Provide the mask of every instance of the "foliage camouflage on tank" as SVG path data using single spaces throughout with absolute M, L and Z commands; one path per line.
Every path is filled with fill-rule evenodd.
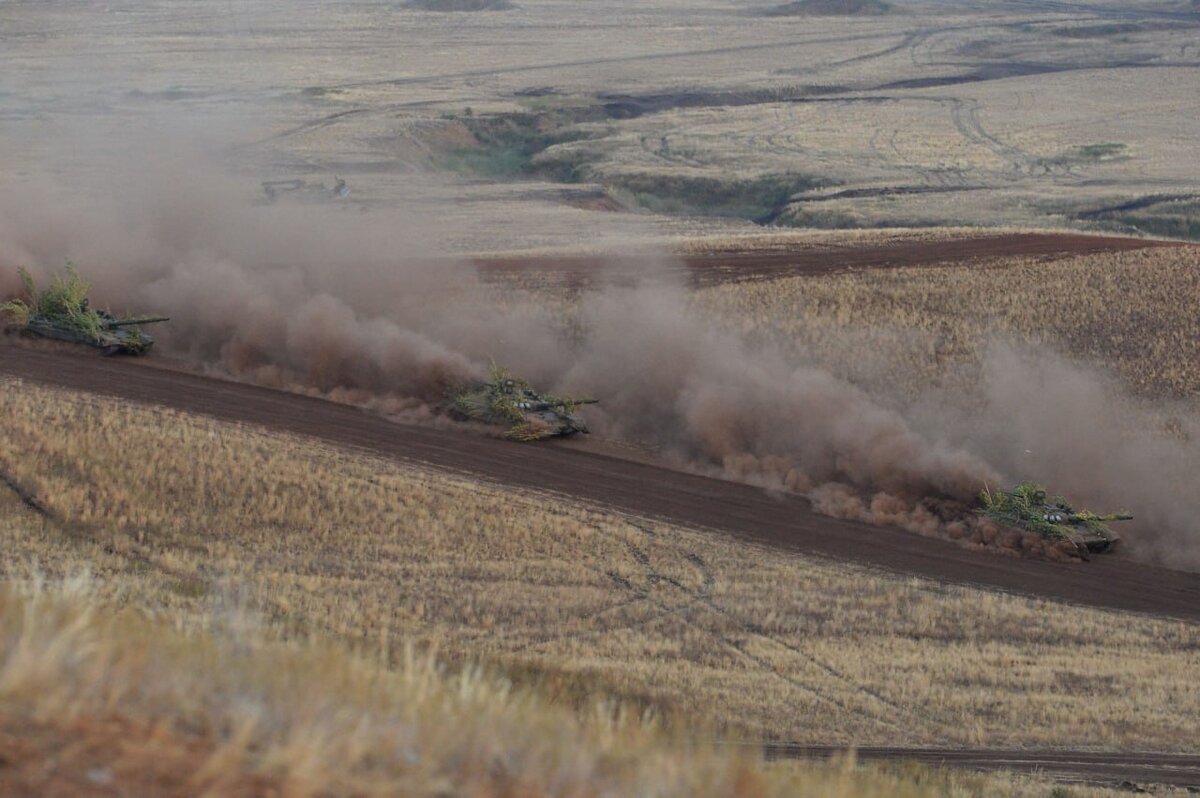
M 461 419 L 509 427 L 504 436 L 512 440 L 529 441 L 588 432 L 587 423 L 575 412 L 578 405 L 597 403 L 597 399 L 561 397 L 538 394 L 529 383 L 492 362 L 487 380 L 473 384 L 451 397 L 451 415 Z
M 1077 511 L 1061 496 L 1049 498 L 1045 488 L 1035 483 L 1027 481 L 1018 484 L 1010 491 L 985 489 L 980 495 L 981 507 L 976 511 L 981 515 L 1004 525 L 1034 532 L 1045 538 L 1070 541 L 1082 552 L 1100 553 L 1111 550 L 1119 540 L 1119 536 L 1108 527 L 1106 522 L 1132 519 L 1131 515 L 1122 512 L 1102 515 L 1085 511 Z
M 88 298 L 90 285 L 82 280 L 73 264 L 68 262 L 65 275 L 57 275 L 49 286 L 39 292 L 31 275 L 24 269 L 18 269 L 26 297 L 13 299 L 0 305 L 0 310 L 11 319 L 16 329 L 26 334 L 88 345 L 99 349 L 106 355 L 124 354 L 141 355 L 152 347 L 155 339 L 141 329 L 140 325 L 168 321 L 166 317 L 117 318 L 107 311 L 91 307 Z

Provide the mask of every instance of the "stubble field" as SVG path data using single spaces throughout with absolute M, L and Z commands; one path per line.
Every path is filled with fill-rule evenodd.
M 748 737 L 814 743 L 1028 746 L 1173 749 L 1196 736 L 1187 675 L 1197 669 L 1195 625 L 1122 615 L 904 578 L 767 551 L 702 533 L 588 508 L 551 495 L 531 494 L 200 418 L 9 382 L 6 386 L 2 461 L 5 475 L 45 506 L 50 518 L 32 518 L 7 494 L 6 547 L 26 553 L 5 565 L 8 578 L 61 578 L 88 568 L 104 598 L 199 622 L 230 602 L 261 617 L 269 634 L 294 638 L 317 634 L 395 658 L 405 644 L 432 647 L 455 663 L 479 659 L 547 680 L 567 698 L 608 693 Z
M 383 334 L 481 362 L 463 318 L 538 308 L 536 334 L 554 340 L 556 379 L 588 335 L 590 288 L 666 285 L 689 329 L 840 381 L 924 434 L 970 424 L 1006 473 L 1047 477 L 1084 500 L 1139 502 L 1133 555 L 1188 568 L 1198 560 L 1189 481 L 1200 431 L 1197 247 L 962 258 L 954 263 L 696 278 L 686 259 L 717 254 L 953 245 L 974 228 L 1066 228 L 1179 238 L 1200 238 L 1195 3 L 898 2 L 865 15 L 801 15 L 750 0 L 593 4 L 522 0 L 483 12 L 439 12 L 446 3 L 217 2 L 0 4 L 0 168 L 9 202 L 0 225 L 0 267 L 57 268 L 68 242 L 112 219 L 131 220 L 94 248 L 101 290 L 124 298 L 171 275 L 184 293 L 161 292 L 180 318 L 159 349 L 202 358 L 204 368 L 383 408 L 421 405 L 395 392 L 387 370 L 419 372 L 405 356 L 356 364 Z M 1106 791 L 1017 779 L 782 765 L 708 746 L 708 737 L 823 744 L 1196 752 L 1200 637 L 1195 623 L 1072 606 L 762 549 L 712 533 L 246 426 L 0 377 L 0 537 L 0 790 L 75 793 L 109 783 L 175 793 L 621 795 L 648 787 L 677 795 L 1103 795 Z M 350 197 L 268 207 L 259 180 L 330 180 L 347 178 Z M 594 257 L 597 274 L 572 282 L 528 266 L 531 258 Z M 621 437 L 621 421 L 602 416 L 595 445 L 654 459 L 662 448 Z M 997 383 L 1010 386 L 1025 414 L 979 422 Z M 68 230 L 28 223 L 39 214 L 59 221 L 88 206 L 126 210 Z M 446 283 L 408 263 L 431 252 L 445 257 Z M 188 281 L 207 268 L 230 279 L 218 288 Z M 310 344 L 327 334 L 344 349 L 310 355 Z M 339 383 L 350 373 L 370 375 L 387 389 Z M 273 275 L 285 277 L 279 297 L 255 296 Z M 699 466 L 741 479 L 719 454 Z M 70 763 L 57 771 L 7 766 L 18 761 Z M 373 279 L 395 291 L 354 296 Z

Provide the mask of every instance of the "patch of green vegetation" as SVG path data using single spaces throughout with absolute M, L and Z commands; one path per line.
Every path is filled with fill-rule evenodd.
M 344 90 L 336 88 L 320 86 L 305 87 L 301 92 L 302 95 L 310 97 L 321 97 L 331 95 L 344 94 Z
M 169 581 L 166 585 L 167 589 L 179 596 L 190 599 L 197 599 L 205 597 L 209 591 L 207 584 L 199 578 L 185 577 L 178 579 Z
M 894 9 L 892 4 L 878 0 L 796 0 L 771 7 L 761 13 L 765 16 L 878 16 L 892 13 Z
M 443 168 L 501 179 L 532 177 L 563 183 L 598 182 L 622 197 L 623 203 L 659 213 L 734 217 L 771 224 L 792 195 L 826 185 L 825 181 L 802 174 L 771 174 L 750 178 L 671 173 L 605 173 L 593 167 L 604 156 L 598 150 L 581 143 L 595 139 L 596 132 L 580 128 L 580 124 L 605 119 L 603 109 L 593 105 L 566 105 L 543 113 L 528 112 L 483 116 L 461 116 L 457 119 L 474 137 L 474 146 L 457 148 L 442 155 L 438 163 Z
M 1113 143 L 1100 143 L 1083 145 L 1074 149 L 1080 159 L 1094 160 L 1113 159 L 1120 157 L 1125 157 L 1126 145 L 1122 143 Z
M 855 229 L 872 229 L 882 227 L 917 229 L 941 227 L 951 223 L 947 219 L 895 216 L 891 214 L 882 215 L 868 208 L 848 203 L 797 203 L 787 207 L 778 217 L 774 224 L 787 227 L 842 230 Z M 959 220 L 952 224 L 963 225 Z
M 869 219 L 862 215 L 846 209 L 828 209 L 818 210 L 814 208 L 793 206 L 788 208 L 775 222 L 781 226 L 820 229 L 861 229 L 874 226 Z
M 1128 160 L 1127 145 L 1121 143 L 1108 142 L 1082 145 L 1070 149 L 1054 157 L 1038 159 L 1037 164 L 1045 169 L 1056 167 L 1101 163 L 1108 163 Z
M 486 116 L 465 115 L 459 119 L 477 141 L 476 146 L 452 150 L 440 159 L 441 166 L 452 170 L 500 178 L 537 177 L 564 182 L 577 182 L 583 178 L 584 167 L 594 159 L 582 153 L 569 158 L 536 159 L 539 155 L 555 145 L 590 139 L 590 134 L 573 127 L 582 120 L 579 113 L 564 111 L 550 114 L 521 113 Z
M 635 173 L 605 176 L 604 183 L 626 195 L 639 206 L 658 213 L 735 217 L 762 223 L 773 223 L 792 195 L 826 185 L 824 181 L 806 175 L 790 174 L 770 174 L 749 178 Z
M 1067 38 L 1081 39 L 1094 38 L 1100 38 L 1142 31 L 1144 26 L 1134 23 L 1113 23 L 1096 25 L 1055 28 L 1050 31 L 1052 35 Z
M 1200 203 L 1174 203 L 1169 206 L 1133 211 L 1107 213 L 1098 218 L 1102 226 L 1108 229 L 1125 232 L 1134 231 L 1162 237 L 1192 240 L 1200 240 Z
M 522 97 L 520 101 L 521 105 L 531 112 L 550 113 L 564 111 L 574 111 L 596 107 L 596 100 L 592 97 L 581 95 L 548 93 L 539 95 Z
M 73 264 L 68 260 L 65 275 L 57 275 L 48 287 L 39 292 L 31 275 L 22 267 L 18 271 L 27 299 L 16 298 L 0 305 L 0 312 L 8 314 L 19 324 L 28 324 L 31 318 L 36 316 L 99 341 L 103 321 L 97 311 L 89 307 L 87 300 L 91 285 L 82 280 Z

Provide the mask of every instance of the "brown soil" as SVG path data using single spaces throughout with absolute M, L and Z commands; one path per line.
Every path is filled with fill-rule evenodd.
M 205 778 L 200 771 L 218 750 L 212 740 L 182 736 L 166 727 L 115 717 L 107 719 L 38 720 L 10 715 L 0 715 L 0 797 L 37 795 L 46 798 L 74 798 L 81 796 L 155 796 L 163 798 L 194 796 L 209 790 L 231 798 L 253 798 L 282 795 L 281 785 L 271 779 L 240 772 L 237 766 L 225 767 Z
M 1200 574 L 1180 572 L 1135 562 L 1119 553 L 1084 563 L 1060 563 L 999 557 L 901 531 L 839 520 L 817 514 L 802 497 L 770 494 L 751 486 L 674 471 L 655 465 L 598 454 L 580 447 L 525 445 L 447 430 L 398 424 L 355 408 L 304 396 L 153 367 L 153 360 L 105 359 L 87 351 L 61 352 L 31 350 L 8 342 L 0 342 L 0 373 L 81 391 L 100 393 L 317 438 L 387 456 L 470 473 L 501 483 L 559 493 L 634 514 L 665 519 L 683 525 L 716 530 L 740 539 L 784 550 L 845 560 L 948 582 L 962 583 L 1088 605 L 1200 620 Z
M 1094 253 L 1168 246 L 1196 246 L 1182 243 L 1134 238 L 1052 233 L 1024 233 L 991 235 L 938 240 L 920 240 L 854 247 L 823 246 L 774 250 L 745 250 L 680 256 L 674 273 L 698 286 L 804 275 L 817 275 L 873 269 L 946 264 L 960 265 L 967 260 L 1004 257 L 1043 257 L 1051 259 Z M 476 267 L 484 277 L 533 272 L 550 283 L 579 286 L 600 280 L 621 280 L 645 276 L 645 260 L 626 256 L 606 257 L 553 257 L 477 259 Z

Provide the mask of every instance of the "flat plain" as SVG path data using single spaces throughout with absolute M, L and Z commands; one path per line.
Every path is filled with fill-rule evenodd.
M 1191 127 L 1197 108 L 1197 11 L 1186 3 L 902 2 L 880 16 L 771 15 L 768 2 L 609 2 L 599 18 L 591 5 L 557 0 L 529 0 L 502 10 L 439 13 L 396 3 L 305 3 L 280 6 L 258 2 L 136 3 L 6 3 L 0 103 L 8 141 L 0 160 L 16 176 L 49 168 L 69 183 L 103 163 L 82 148 L 75 157 L 58 158 L 63 130 L 92 145 L 143 152 L 142 140 L 188 131 L 220 129 L 220 159 L 245 177 L 247 197 L 257 192 L 257 180 L 347 178 L 355 204 L 399 204 L 437 228 L 443 250 L 476 251 L 592 247 L 750 228 L 750 218 L 803 227 L 1070 226 L 1195 237 L 1199 152 Z

